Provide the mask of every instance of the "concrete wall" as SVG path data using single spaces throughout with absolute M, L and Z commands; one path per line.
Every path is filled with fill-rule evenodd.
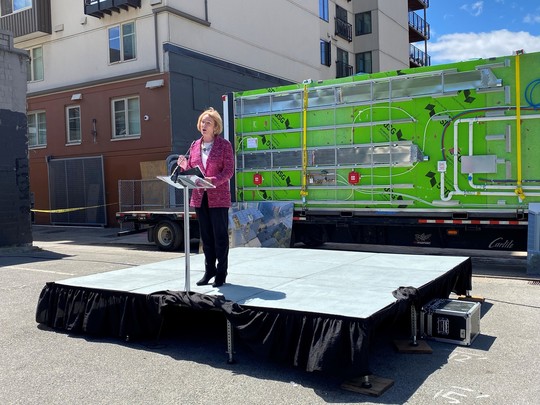
M 32 243 L 29 184 L 26 129 L 27 125 L 26 114 L 26 76 L 27 56 L 26 52 L 14 49 L 12 34 L 6 31 L 0 31 L 0 142 L 1 146 L 0 151 L 0 196 L 0 247 L 28 246 Z

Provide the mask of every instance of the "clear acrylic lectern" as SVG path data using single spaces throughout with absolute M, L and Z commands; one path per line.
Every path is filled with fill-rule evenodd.
M 185 292 L 190 292 L 190 241 L 189 218 L 189 190 L 193 189 L 210 188 L 215 188 L 215 186 L 206 180 L 196 175 L 186 175 L 181 173 L 177 175 L 175 173 L 171 176 L 157 176 L 157 178 L 178 189 L 183 189 L 184 199 L 184 224 L 185 268 L 185 286 L 184 288 Z

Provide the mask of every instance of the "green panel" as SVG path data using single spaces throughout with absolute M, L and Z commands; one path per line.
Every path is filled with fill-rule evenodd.
M 540 169 L 539 154 L 540 112 L 526 101 L 525 91 L 539 82 L 540 72 L 532 67 L 540 65 L 540 53 L 520 55 L 521 155 L 518 157 L 515 56 L 505 57 L 358 76 L 314 83 L 248 91 L 235 94 L 235 144 L 238 162 L 236 187 L 239 201 L 289 200 L 306 207 L 347 207 L 359 210 L 384 210 L 491 211 L 508 212 L 527 208 L 528 203 L 540 201 Z M 534 104 L 540 103 L 540 89 L 527 94 Z M 308 91 L 307 123 L 304 127 L 304 88 Z M 349 173 L 354 170 L 361 178 L 357 184 L 349 184 Z M 263 183 L 258 186 L 252 183 L 255 172 L 263 174 Z M 522 178 L 518 179 L 518 163 L 522 169 Z

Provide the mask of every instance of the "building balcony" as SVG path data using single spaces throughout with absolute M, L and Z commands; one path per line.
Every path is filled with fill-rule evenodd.
M 425 8 L 429 8 L 429 0 L 408 0 L 408 9 L 409 11 L 416 10 L 424 9 Z
M 350 76 L 353 74 L 353 66 L 350 65 L 342 61 L 337 60 L 339 61 L 336 61 L 336 78 L 338 78 Z
M 25 37 L 25 39 L 29 39 L 51 34 L 52 33 L 51 10 L 50 0 L 43 0 L 39 1 L 34 1 L 32 7 L 13 13 L 5 14 L 0 17 L 0 29 L 10 31 L 12 32 L 14 38 L 18 38 Z
M 430 27 L 428 23 L 418 15 L 411 11 L 409 14 L 409 42 L 412 43 L 422 41 L 429 40 L 430 36 Z
M 112 15 L 113 11 L 118 13 L 122 10 L 127 10 L 131 7 L 136 8 L 141 8 L 141 0 L 84 0 L 84 14 L 98 18 L 102 18 L 106 15 Z
M 335 18 L 335 35 L 336 35 L 350 42 L 352 41 L 352 25 L 346 21 L 343 20 L 338 18 Z
M 430 56 L 425 53 L 415 46 L 411 44 L 410 45 L 410 67 L 415 67 L 430 66 L 431 64 L 430 60 Z

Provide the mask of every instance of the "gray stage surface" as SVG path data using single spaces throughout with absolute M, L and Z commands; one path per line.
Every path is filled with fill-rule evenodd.
M 422 287 L 436 280 L 466 261 L 468 257 L 431 256 L 281 248 L 241 248 L 231 248 L 229 256 L 229 273 L 226 284 L 216 289 L 210 285 L 198 287 L 195 283 L 204 274 L 204 255 L 191 255 L 190 260 L 191 292 L 214 296 L 222 295 L 225 299 L 249 308 L 269 308 L 354 318 L 366 318 L 397 301 L 392 292 L 401 287 Z M 185 257 L 126 269 L 57 281 L 57 285 L 120 291 L 146 295 L 161 291 L 185 291 Z

